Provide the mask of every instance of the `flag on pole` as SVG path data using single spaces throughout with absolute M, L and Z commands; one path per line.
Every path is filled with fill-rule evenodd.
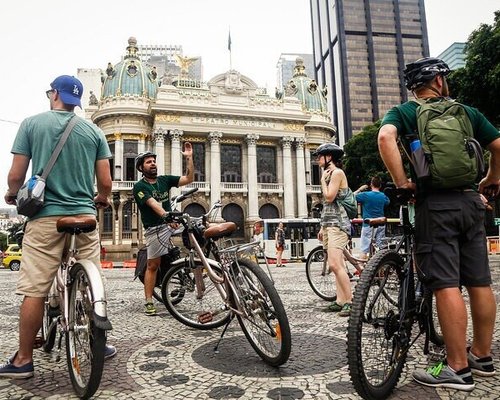
M 229 30 L 228 41 L 228 50 L 231 51 L 231 37 L 230 32 Z

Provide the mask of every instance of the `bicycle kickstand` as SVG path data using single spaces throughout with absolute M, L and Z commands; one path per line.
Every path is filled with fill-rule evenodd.
M 231 313 L 231 316 L 228 321 L 225 325 L 223 330 L 219 339 L 214 347 L 214 352 L 217 353 L 218 353 L 218 348 L 231 322 L 233 321 L 234 317 L 234 313 Z

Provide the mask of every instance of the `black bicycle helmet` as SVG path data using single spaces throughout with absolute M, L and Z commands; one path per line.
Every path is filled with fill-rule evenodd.
M 326 155 L 331 155 L 333 160 L 337 161 L 344 155 L 344 151 L 337 145 L 333 143 L 326 143 L 321 145 L 313 152 L 313 156 Z
M 147 157 L 154 157 L 156 161 L 156 154 L 152 152 L 148 151 L 144 152 L 142 152 L 137 155 L 135 159 L 135 166 L 138 171 L 142 172 L 142 168 L 144 160 Z
M 408 90 L 413 91 L 438 75 L 447 75 L 451 72 L 449 67 L 445 62 L 438 58 L 426 57 L 427 58 L 422 58 L 412 63 L 407 64 L 404 73 L 405 85 Z

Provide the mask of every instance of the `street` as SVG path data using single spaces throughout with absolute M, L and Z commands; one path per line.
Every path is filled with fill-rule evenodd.
M 234 320 L 221 343 L 218 354 L 212 350 L 220 336 L 222 328 L 211 331 L 199 331 L 184 326 L 172 318 L 161 304 L 156 304 L 160 315 L 151 317 L 144 315 L 143 288 L 139 280 L 133 280 L 134 270 L 126 268 L 104 270 L 108 299 L 108 312 L 114 328 L 108 336 L 108 342 L 118 348 L 118 355 L 106 362 L 101 385 L 94 399 L 226 399 L 230 398 L 251 399 L 357 399 L 349 378 L 346 355 L 346 327 L 348 319 L 323 311 L 328 304 L 316 296 L 308 285 L 303 264 L 289 264 L 284 268 L 271 267 L 273 276 L 289 317 L 292 333 L 292 350 L 289 362 L 277 369 L 267 366 L 255 353 Z M 74 399 L 63 348 L 60 361 L 56 362 L 53 356 L 38 349 L 34 351 L 35 377 L 27 380 L 14 380 L 0 379 L 0 399 Z M 415 367 L 424 367 L 428 364 L 420 344 L 411 349 L 400 383 L 391 399 L 500 399 L 498 378 L 475 378 L 476 388 L 471 394 L 445 389 L 423 388 L 412 381 L 411 374 Z M 21 298 L 14 295 L 17 272 L 0 268 L 0 334 L 2 339 L 1 355 L 2 362 L 18 348 L 18 314 Z M 500 257 L 491 262 L 497 302 L 500 298 Z M 498 309 L 493 351 L 497 370 L 500 351 Z

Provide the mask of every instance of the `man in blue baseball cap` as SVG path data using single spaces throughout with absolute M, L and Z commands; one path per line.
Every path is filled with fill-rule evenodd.
M 81 108 L 81 98 L 83 94 L 83 86 L 81 82 L 76 78 L 72 76 L 66 75 L 61 75 L 54 80 L 50 85 L 52 89 L 46 92 L 48 97 L 50 92 L 58 93 L 57 94 L 62 102 L 66 105 L 77 106 Z

